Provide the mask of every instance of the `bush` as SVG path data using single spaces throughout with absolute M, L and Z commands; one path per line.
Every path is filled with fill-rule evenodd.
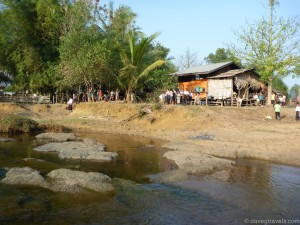
M 11 133 L 27 133 L 36 131 L 39 129 L 38 124 L 36 121 L 29 119 L 25 117 L 14 115 L 9 115 L 0 120 L 0 132 Z
M 152 110 L 158 110 L 162 109 L 162 104 L 158 102 L 154 103 L 152 106 Z

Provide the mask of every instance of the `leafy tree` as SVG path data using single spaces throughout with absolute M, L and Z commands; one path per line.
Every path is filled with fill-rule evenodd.
M 109 73 L 107 73 L 103 80 L 106 84 L 107 82 L 112 87 L 118 88 L 119 84 L 115 78 L 118 74 L 123 65 L 120 57 L 119 50 L 119 45 L 124 46 L 128 44 L 127 38 L 127 34 L 129 30 L 139 30 L 135 25 L 136 14 L 132 11 L 130 7 L 125 6 L 121 6 L 115 10 L 113 9 L 113 5 L 111 2 L 109 7 L 104 6 L 100 8 L 102 13 L 99 17 L 99 21 L 101 21 L 101 32 L 103 36 L 107 41 L 107 48 L 111 53 L 108 59 L 109 69 Z
M 268 96 L 272 96 L 271 95 L 274 80 L 278 77 L 284 77 L 291 74 L 299 75 L 296 70 L 300 60 L 299 21 L 297 18 L 291 18 L 285 19 L 276 17 L 275 12 L 275 8 L 278 4 L 278 0 L 268 0 L 270 11 L 270 15 L 267 19 L 263 17 L 261 20 L 253 24 L 248 23 L 246 28 L 242 28 L 240 33 L 236 33 L 238 40 L 242 45 L 242 47 L 238 47 L 232 43 L 231 47 L 231 51 L 235 52 L 247 65 L 247 66 L 255 68 L 262 80 L 268 84 Z M 271 102 L 271 98 L 268 97 L 268 106 Z
M 234 56 L 234 52 L 233 54 L 229 49 L 219 48 L 218 48 L 215 53 L 216 54 L 211 53 L 206 57 L 203 59 L 207 62 L 206 63 L 210 64 L 224 62 L 232 61 L 236 63 L 236 64 L 241 66 L 241 60 Z
M 286 94 L 287 96 L 288 92 L 288 88 L 287 86 L 280 77 L 276 77 L 273 81 L 273 85 L 272 85 L 274 90 L 280 91 Z
M 111 55 L 108 45 L 108 40 L 103 33 L 97 24 L 99 18 L 95 16 L 100 14 L 90 1 L 79 1 L 68 6 L 63 26 L 64 30 L 61 39 L 60 52 L 61 58 L 60 66 L 63 78 L 59 84 L 62 89 L 66 88 L 71 89 L 77 86 L 84 85 L 86 88 L 91 87 L 95 84 L 101 82 L 109 72 L 109 66 L 108 61 Z
M 295 97 L 300 96 L 300 86 L 296 84 L 292 86 L 290 90 L 290 94 L 292 98 L 297 98 Z
M 51 85 L 49 78 L 44 82 L 44 75 L 49 73 L 57 62 L 59 56 L 57 48 L 59 43 L 60 29 L 59 30 L 61 14 L 59 1 L 51 0 L 24 0 L 20 1 L 0 0 L 0 49 L 2 53 L 0 57 L 0 64 L 7 73 L 14 77 L 16 83 L 15 88 L 17 90 L 48 88 L 49 83 Z M 43 72 L 49 69 L 48 73 Z
M 168 73 L 169 74 L 176 71 L 177 69 L 175 65 L 170 61 L 174 58 L 168 58 L 168 53 L 169 55 L 170 49 L 166 48 L 159 43 L 157 43 L 151 47 L 152 54 L 151 58 L 152 57 L 156 60 L 165 59 L 166 63 L 153 71 L 149 75 L 150 78 L 147 87 L 148 85 L 148 90 L 152 91 L 157 90 L 164 90 L 168 88 L 175 88 L 177 85 L 177 79 L 173 76 L 168 76 Z
M 79 1 L 68 7 L 66 19 L 64 23 L 64 34 L 61 39 L 60 54 L 61 52 L 61 68 L 63 79 L 60 83 L 61 87 L 70 88 L 79 85 L 84 85 L 86 88 L 95 84 L 108 84 L 109 88 L 117 87 L 118 83 L 116 79 L 122 66 L 118 45 L 120 43 L 127 43 L 125 36 L 126 31 L 130 28 L 136 15 L 128 7 L 122 6 L 114 12 L 112 5 L 95 7 L 92 2 L 88 2 Z
M 126 100 L 129 101 L 132 93 L 141 85 L 149 79 L 149 73 L 165 63 L 165 60 L 158 60 L 154 61 L 154 57 L 148 57 L 153 53 L 149 49 L 151 42 L 158 36 L 158 32 L 154 34 L 149 37 L 141 37 L 141 35 L 133 30 L 130 30 L 127 35 L 128 45 L 123 46 L 119 45 L 120 56 L 124 67 L 120 70 L 120 74 L 116 77 L 121 87 L 125 90 L 126 94 Z

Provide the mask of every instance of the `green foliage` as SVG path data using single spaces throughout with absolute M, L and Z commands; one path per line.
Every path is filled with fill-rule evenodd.
M 162 104 L 158 102 L 154 103 L 152 106 L 152 110 L 158 110 L 162 109 Z
M 286 84 L 284 83 L 282 79 L 277 77 L 277 78 L 274 79 L 273 84 L 273 89 L 279 91 L 280 91 L 286 94 L 287 96 L 288 92 L 288 88 Z
M 52 67 L 58 60 L 59 55 L 57 48 L 59 44 L 60 30 L 59 26 L 61 21 L 59 19 L 62 15 L 60 10 L 60 6 L 59 2 L 51 0 L 38 0 L 34 1 L 30 0 L 16 1 L 4 0 L 0 0 L 0 4 L 2 4 L 0 11 L 0 49 L 1 53 L 0 60 L 0 66 L 9 74 L 13 76 L 15 82 L 14 89 L 23 91 L 30 88 L 37 89 L 45 89 L 44 84 L 48 81 L 40 82 L 40 86 L 37 85 L 31 86 L 36 80 L 40 81 L 46 79 L 43 71 Z
M 133 30 L 131 30 L 127 35 L 128 44 L 123 46 L 119 45 L 120 56 L 123 64 L 123 66 L 117 79 L 120 85 L 126 92 L 126 97 L 129 101 L 130 95 L 142 85 L 149 80 L 150 77 L 149 74 L 156 69 L 162 65 L 165 64 L 165 60 L 161 59 L 154 61 L 155 57 L 149 57 L 149 55 L 154 54 L 153 51 L 149 51 L 149 46 L 151 46 L 151 42 L 158 36 L 158 32 L 154 34 L 149 37 L 141 37 L 141 35 Z
M 124 43 L 125 31 L 130 25 L 135 16 L 128 7 L 123 6 L 114 12 L 112 8 L 103 7 L 95 8 L 93 4 L 87 4 L 83 2 L 78 2 L 69 7 L 64 26 L 67 27 L 66 32 L 62 38 L 62 43 L 60 47 L 61 59 L 61 68 L 63 79 L 60 83 L 60 87 L 70 87 L 80 85 L 91 86 L 96 83 L 105 83 L 117 87 L 117 83 L 115 77 L 117 76 L 122 65 L 118 50 L 117 43 Z
M 146 37 L 135 25 L 136 14 L 128 7 L 122 6 L 114 11 L 112 3 L 108 6 L 100 6 L 98 1 L 89 0 L 85 1 L 31 0 L 14 1 L 8 0 L 0 0 L 0 84 L 4 82 L 13 82 L 12 88 L 15 92 L 28 90 L 32 92 L 53 93 L 58 89 L 63 90 L 69 90 L 79 86 L 91 86 L 95 84 L 106 84 L 111 88 L 122 88 L 126 90 L 151 91 L 170 81 L 165 78 L 169 70 L 166 66 L 160 71 L 156 68 L 163 63 L 170 50 L 161 45 L 151 43 L 156 36 Z M 131 41 L 128 35 L 129 29 L 134 31 Z M 126 61 L 125 56 L 130 60 L 134 57 L 133 61 Z M 156 79 L 160 81 L 149 82 Z
M 234 61 L 237 65 L 241 66 L 241 60 L 236 57 L 233 52 L 232 53 L 229 49 L 219 48 L 218 48 L 215 53 L 216 54 L 211 53 L 206 57 L 203 59 L 209 64 L 224 62 Z
M 271 96 L 273 81 L 278 77 L 284 77 L 291 74 L 298 75 L 297 68 L 300 62 L 299 20 L 298 18 L 287 18 L 287 19 L 275 16 L 275 6 L 277 6 L 278 1 L 273 0 L 269 0 L 270 15 L 267 19 L 263 17 L 261 20 L 254 23 L 247 23 L 247 27 L 242 28 L 240 32 L 236 33 L 238 40 L 242 46 L 238 46 L 232 43 L 230 50 L 239 56 L 245 63 L 249 67 L 255 68 L 262 80 L 268 84 L 268 95 Z M 270 104 L 270 98 L 268 98 L 268 104 Z
M 295 84 L 292 88 L 291 86 L 290 92 L 291 98 L 297 98 L 295 97 L 300 96 L 300 85 Z
M 0 132 L 13 133 L 26 133 L 35 131 L 39 129 L 38 127 L 38 123 L 35 121 L 21 116 L 12 115 L 4 117 L 1 121 L 0 119 Z

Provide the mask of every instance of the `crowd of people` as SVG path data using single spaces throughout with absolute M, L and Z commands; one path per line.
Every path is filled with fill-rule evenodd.
M 201 101 L 200 96 L 200 92 L 196 92 L 188 91 L 186 88 L 185 90 L 179 89 L 167 89 L 165 92 L 161 93 L 159 97 L 160 103 L 169 104 L 182 104 L 184 105 L 191 104 L 193 100 L 194 102 L 194 104 L 196 104 L 200 105 Z
M 81 102 L 85 102 L 92 101 L 92 102 L 99 101 L 116 101 L 120 100 L 120 93 L 119 89 L 108 91 L 104 91 L 101 89 L 99 89 L 96 91 L 91 88 L 90 88 L 85 92 L 83 92 L 79 94 L 73 93 L 72 96 L 73 102 L 77 104 Z
M 99 89 L 96 91 L 91 88 L 88 88 L 88 90 L 79 94 L 74 93 L 70 96 L 68 101 L 67 104 L 68 105 L 67 108 L 68 110 L 72 111 L 73 105 L 74 103 L 78 104 L 81 102 L 86 102 L 93 101 L 91 102 L 100 101 L 116 101 L 120 100 L 120 93 L 119 89 L 108 91 L 104 91 L 101 89 Z

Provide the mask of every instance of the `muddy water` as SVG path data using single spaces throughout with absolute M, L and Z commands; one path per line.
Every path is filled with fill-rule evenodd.
M 0 184 L 0 224 L 156 224 L 240 224 L 253 223 L 257 220 L 293 220 L 300 219 L 300 168 L 271 164 L 266 162 L 246 160 L 237 161 L 237 166 L 229 171 L 216 173 L 212 176 L 196 177 L 191 176 L 189 180 L 171 185 L 150 182 L 148 177 L 173 168 L 162 156 L 165 150 L 160 147 L 162 143 L 156 140 L 135 137 L 105 134 L 78 134 L 82 137 L 87 137 L 95 139 L 106 145 L 108 151 L 118 152 L 120 156 L 116 161 L 108 163 L 67 160 L 59 160 L 56 154 L 48 154 L 36 152 L 31 149 L 38 145 L 33 136 L 16 136 L 16 142 L 8 143 L 0 143 L 0 177 L 4 176 L 4 167 L 29 166 L 40 171 L 44 174 L 56 168 L 69 168 L 78 170 L 102 172 L 112 177 L 116 191 L 108 194 L 91 193 L 82 195 L 61 193 L 56 193 L 40 188 L 21 186 L 12 186 Z M 22 159 L 30 157 L 46 160 L 43 162 L 23 161 Z

